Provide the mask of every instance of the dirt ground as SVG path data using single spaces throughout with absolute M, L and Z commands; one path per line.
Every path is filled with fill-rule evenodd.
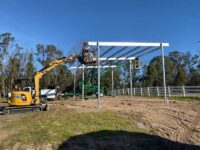
M 42 145 L 32 145 L 27 147 L 23 144 L 23 140 L 17 143 L 13 143 L 14 147 L 10 149 L 50 149 L 48 150 L 56 149 L 60 150 L 65 149 L 83 149 L 86 144 L 90 144 L 84 149 L 134 149 L 138 149 L 137 146 L 141 149 L 155 149 L 154 146 L 160 144 L 155 140 L 158 136 L 176 143 L 185 143 L 183 144 L 198 146 L 194 148 L 200 149 L 200 102 L 194 102 L 176 101 L 170 100 L 169 103 L 164 103 L 162 99 L 158 98 L 144 97 L 135 97 L 131 98 L 127 96 L 119 96 L 115 97 L 102 97 L 99 107 L 98 109 L 96 99 L 92 99 L 81 101 L 81 99 L 73 100 L 74 99 L 49 101 L 50 112 L 42 112 L 23 114 L 18 114 L 5 116 L 1 116 L 0 121 L 2 121 L 0 124 L 0 144 L 7 139 L 11 139 L 12 135 L 17 131 L 11 126 L 16 125 L 21 128 L 21 122 L 30 118 L 30 123 L 24 123 L 25 126 L 33 128 L 30 132 L 36 133 L 34 128 L 34 124 L 37 120 L 36 129 L 39 123 L 41 127 L 47 125 L 51 131 L 58 125 L 68 123 L 70 118 L 64 114 L 69 113 L 77 113 L 81 114 L 88 113 L 114 112 L 114 114 L 121 114 L 122 117 L 132 117 L 136 122 L 139 129 L 147 129 L 149 133 L 156 136 L 145 135 L 148 138 L 139 139 L 135 137 L 145 136 L 143 133 L 126 132 L 126 128 L 118 128 L 125 131 L 114 131 L 114 129 L 107 131 L 97 129 L 93 129 L 100 132 L 86 132 L 86 134 L 77 134 L 78 138 L 71 138 L 65 143 L 64 143 L 59 147 L 60 143 L 53 144 L 49 143 Z M 69 127 L 72 132 L 74 127 L 69 124 L 66 124 L 65 128 Z M 99 134 L 102 135 L 110 135 L 103 137 L 97 138 L 99 137 L 91 138 Z M 96 124 L 101 123 L 101 120 L 97 120 L 91 123 Z M 50 120 L 43 120 L 46 116 Z M 9 132 L 3 130 L 7 127 Z M 95 116 L 90 116 L 88 121 Z M 145 143 L 150 143 L 144 148 Z M 83 122 L 80 127 L 84 126 L 84 119 Z M 18 129 L 18 133 L 24 130 Z M 65 116 L 66 121 L 61 117 Z M 53 126 L 48 126 L 48 124 L 52 124 Z M 60 122 L 56 121 L 60 118 Z M 124 127 L 128 127 L 128 125 L 124 125 Z M 174 150 L 178 148 L 170 148 Z M 47 122 L 51 120 L 53 122 Z M 134 136 L 134 138 L 130 137 Z
M 194 102 L 188 102 L 174 101 L 170 100 L 169 103 L 164 103 L 162 99 L 156 98 L 134 97 L 131 100 L 130 97 L 124 96 L 118 97 L 105 97 L 101 99 L 100 104 L 100 108 L 96 108 L 97 104 L 96 100 L 75 101 L 71 101 L 71 102 L 67 104 L 62 105 L 67 108 L 71 108 L 75 109 L 79 111 L 102 111 L 109 110 L 116 111 L 122 113 L 126 113 L 131 114 L 140 122 L 150 127 L 150 128 L 155 134 L 168 139 L 179 142 L 184 143 L 198 145 L 200 146 L 200 103 Z M 55 105 L 59 102 L 52 102 L 51 105 Z

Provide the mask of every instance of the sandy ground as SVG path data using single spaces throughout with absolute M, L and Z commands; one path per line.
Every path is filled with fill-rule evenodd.
M 183 143 L 198 145 L 200 146 L 200 103 L 192 102 L 188 103 L 190 102 L 171 101 L 168 103 L 164 103 L 162 99 L 139 97 L 135 97 L 131 98 L 126 96 L 122 96 L 118 97 L 103 97 L 100 102 L 100 106 L 98 109 L 96 100 L 75 101 L 71 101 L 67 103 L 61 103 L 57 101 L 51 102 L 50 108 L 56 105 L 63 105 L 63 107 L 68 108 L 76 109 L 78 111 L 102 111 L 109 110 L 116 111 L 122 113 L 126 113 L 131 114 L 139 121 L 150 127 L 151 130 L 156 134 L 160 136 L 171 140 L 176 141 Z

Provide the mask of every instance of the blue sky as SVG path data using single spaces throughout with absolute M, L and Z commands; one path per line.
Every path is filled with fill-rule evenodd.
M 173 50 L 179 50 L 183 52 L 190 51 L 197 54 L 200 49 L 200 43 L 196 43 L 200 40 L 200 0 L 0 0 L 0 33 L 7 32 L 11 32 L 16 37 L 17 42 L 25 48 L 34 49 L 36 44 L 40 43 L 47 44 L 55 44 L 67 54 L 67 50 L 71 49 L 75 45 L 81 41 L 85 40 L 94 41 L 127 41 L 150 42 L 170 42 L 170 47 L 166 49 L 166 53 Z

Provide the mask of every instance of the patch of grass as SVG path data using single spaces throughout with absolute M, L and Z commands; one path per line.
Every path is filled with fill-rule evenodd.
M 4 102 L 7 101 L 7 98 L 1 97 L 0 100 L 0 102 Z
M 108 111 L 104 112 L 86 112 L 82 113 L 78 112 L 72 112 L 64 110 L 56 110 L 56 112 L 29 113 L 25 114 L 9 116 L 10 117 L 19 117 L 13 121 L 9 121 L 10 119 L 6 120 L 0 117 L 0 121 L 6 121 L 5 126 L 1 129 L 7 132 L 13 132 L 13 134 L 8 137 L 4 142 L 8 145 L 12 145 L 18 142 L 25 143 L 38 143 L 53 142 L 57 142 L 65 140 L 75 135 L 98 131 L 103 130 L 124 130 L 132 132 L 136 131 L 139 132 L 144 133 L 148 132 L 144 129 L 139 129 L 136 124 L 134 120 L 131 116 L 119 114 L 115 112 Z
M 5 145 L 2 143 L 0 143 L 0 150 L 1 150 L 5 149 Z
M 200 97 L 188 96 L 185 97 L 181 96 L 172 96 L 167 98 L 170 100 L 184 101 L 187 102 L 200 102 Z M 161 96 L 140 96 L 143 97 L 153 99 L 154 98 L 158 98 L 163 99 L 163 97 Z
M 183 101 L 192 102 L 200 102 L 200 97 L 187 97 L 177 96 L 173 96 L 168 98 L 171 100 Z

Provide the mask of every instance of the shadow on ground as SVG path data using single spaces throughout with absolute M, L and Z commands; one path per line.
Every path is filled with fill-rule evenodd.
M 172 141 L 158 136 L 145 134 L 143 133 L 132 132 L 122 131 L 115 131 L 103 130 L 101 131 L 88 133 L 72 137 L 61 144 L 58 148 L 58 150 L 200 150 L 200 147 L 198 146 L 186 144 L 175 142 Z

